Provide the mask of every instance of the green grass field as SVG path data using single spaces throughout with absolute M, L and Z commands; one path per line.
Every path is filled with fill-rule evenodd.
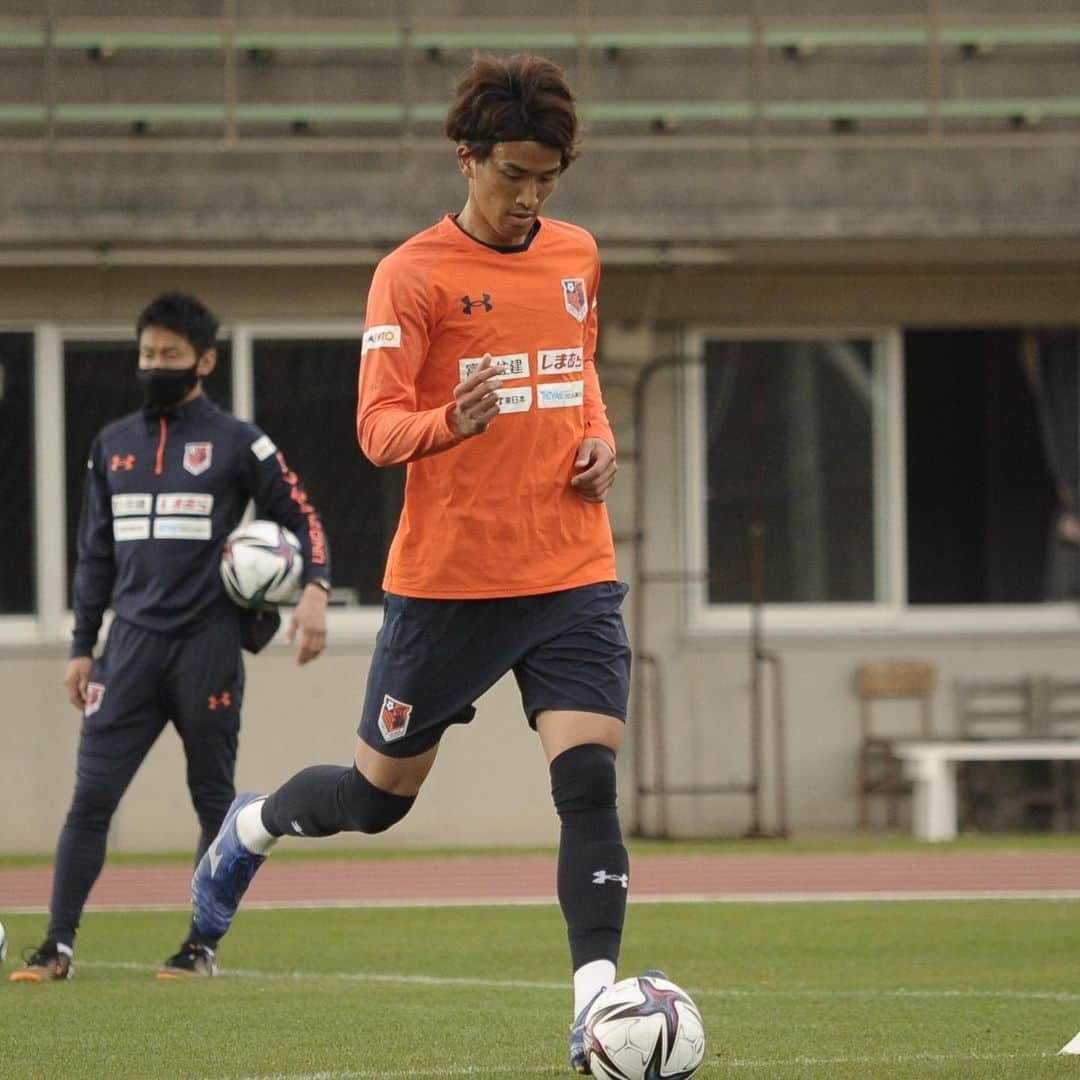
M 570 1005 L 564 931 L 557 907 L 510 907 L 243 911 L 221 953 L 223 973 L 218 979 L 164 984 L 153 979 L 156 964 L 174 948 L 185 930 L 183 913 L 90 913 L 84 921 L 73 982 L 52 985 L 0 984 L 0 1077 L 330 1080 L 396 1078 L 570 1076 L 563 1060 Z M 925 902 L 642 905 L 630 908 L 621 974 L 659 965 L 694 995 L 705 1017 L 709 1048 L 700 1078 L 1060 1077 L 1080 1075 L 1080 1060 L 1055 1054 L 1080 1028 L 1080 901 L 941 901 Z M 40 940 L 42 916 L 5 916 L 11 948 L 5 976 L 22 949 Z

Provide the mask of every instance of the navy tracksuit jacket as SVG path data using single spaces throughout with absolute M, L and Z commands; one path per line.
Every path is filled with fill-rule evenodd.
M 220 554 L 228 534 L 237 526 L 251 498 L 257 517 L 274 520 L 297 534 L 304 556 L 303 582 L 329 581 L 330 553 L 321 521 L 299 482 L 270 438 L 252 424 L 238 419 L 202 395 L 160 414 L 139 411 L 106 426 L 92 442 L 79 529 L 73 604 L 75 620 L 71 657 L 91 656 L 106 608 L 115 612 L 105 649 L 93 663 L 79 743 L 76 789 L 58 845 L 49 936 L 72 943 L 86 898 L 103 862 L 108 826 L 123 793 L 164 726 L 172 720 L 185 747 L 188 784 L 201 826 L 197 857 L 214 837 L 234 795 L 234 776 L 244 679 L 241 645 L 242 620 L 251 618 L 225 597 L 219 574 Z

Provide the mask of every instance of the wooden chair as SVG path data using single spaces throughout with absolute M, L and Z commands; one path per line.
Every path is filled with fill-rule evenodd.
M 913 661 L 878 661 L 860 664 L 855 671 L 855 689 L 859 701 L 860 735 L 857 768 L 858 827 L 865 830 L 870 824 L 871 799 L 880 797 L 886 800 L 886 823 L 894 827 L 899 824 L 899 807 L 901 799 L 910 795 L 911 785 L 903 776 L 900 762 L 893 753 L 893 743 L 900 737 L 933 738 L 932 699 L 936 684 L 936 670 L 933 664 Z M 887 701 L 909 701 L 917 705 L 915 729 L 901 734 L 876 731 L 874 705 Z
M 1055 679 L 1051 677 L 1045 677 L 1039 681 L 1038 704 L 1044 735 L 1054 738 L 1080 738 L 1080 681 Z M 1060 761 L 1052 764 L 1055 800 L 1053 815 L 1053 825 L 1056 831 L 1073 831 L 1080 825 L 1080 762 Z
M 1045 780 L 1045 766 L 1014 762 L 972 762 L 961 767 L 958 784 L 959 814 L 961 825 L 990 831 L 1005 828 L 1022 821 L 1029 812 L 1041 810 L 1052 813 L 1057 798 Z M 1008 680 L 956 680 L 957 729 L 962 739 L 1035 737 L 1045 734 L 1044 710 L 1045 688 L 1043 681 L 1030 675 Z

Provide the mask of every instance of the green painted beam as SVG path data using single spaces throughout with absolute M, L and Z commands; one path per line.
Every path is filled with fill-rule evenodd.
M 591 48 L 652 48 L 656 49 L 733 48 L 748 47 L 753 44 L 754 36 L 750 30 L 732 29 L 671 30 L 613 30 L 607 31 L 589 30 L 586 35 L 586 43 Z
M 659 119 L 671 119 L 690 120 L 694 119 L 715 120 L 748 119 L 752 114 L 752 108 L 748 102 L 687 101 L 640 101 L 636 102 L 598 102 L 586 105 L 585 110 L 590 119 L 601 122 L 622 121 L 651 121 Z
M 19 125 L 44 123 L 47 116 L 47 110 L 45 104 L 0 103 L 0 124 L 6 124 Z
M 1030 116 L 1072 117 L 1080 116 L 1080 97 L 1062 97 L 1058 98 L 994 98 L 963 100 L 944 100 L 941 106 L 943 115 L 952 118 Z
M 366 103 L 244 103 L 237 106 L 236 115 L 237 122 L 262 124 L 303 122 L 342 123 L 401 123 L 406 115 L 404 105 L 400 103 Z
M 973 44 L 1058 46 L 1080 44 L 1080 25 L 1068 25 L 1021 27 L 945 28 L 941 31 L 942 43 L 953 45 Z
M 924 46 L 928 40 L 926 30 L 919 28 L 874 29 L 870 28 L 835 29 L 791 28 L 767 28 L 763 34 L 765 45 L 772 47 L 797 47 L 802 46 L 825 47 L 893 47 Z
M 46 35 L 43 29 L 38 29 L 7 27 L 0 25 L 0 48 L 6 49 L 37 48 L 44 47 L 46 40 Z
M 403 102 L 284 103 L 246 102 L 236 105 L 236 121 L 247 124 L 336 123 L 402 124 L 408 117 L 418 122 L 442 122 L 447 107 L 442 103 L 420 103 L 407 110 Z M 160 103 L 68 103 L 58 104 L 53 115 L 59 124 L 120 124 L 140 122 L 170 124 L 224 124 L 228 116 L 224 102 Z M 627 102 L 597 102 L 584 106 L 593 123 L 628 122 L 649 122 L 660 119 L 720 121 L 745 121 L 753 116 L 753 107 L 748 101 L 635 101 Z M 810 101 L 769 101 L 761 104 L 765 118 L 781 120 L 831 120 L 839 118 L 870 120 L 926 120 L 931 110 L 926 100 L 814 100 Z M 941 116 L 950 119 L 1029 117 L 1080 117 L 1080 97 L 1053 98 L 995 98 L 964 100 L 946 99 L 940 103 Z M 0 125 L 42 124 L 48 115 L 44 104 L 9 102 L 0 104 Z
M 66 29 L 62 27 L 57 30 L 55 41 L 56 48 L 88 49 L 93 48 L 164 50 L 218 50 L 224 46 L 226 38 L 223 33 L 215 31 L 144 30 L 122 30 L 81 28 L 77 29 Z
M 235 44 L 241 48 L 289 49 L 301 50 L 352 50 L 400 48 L 404 41 L 404 34 L 398 30 L 376 31 L 345 31 L 260 30 L 256 31 L 240 31 L 235 36 Z
M 96 124 L 145 122 L 150 123 L 223 123 L 227 117 L 225 103 L 201 102 L 197 103 L 70 103 L 58 104 L 54 113 L 57 123 L 77 123 Z
M 519 51 L 523 49 L 550 48 L 576 48 L 580 39 L 574 31 L 532 31 L 506 30 L 428 31 L 421 29 L 412 34 L 411 42 L 418 48 L 504 48 Z
M 763 110 L 766 117 L 776 119 L 834 119 L 838 118 L 899 120 L 925 118 L 929 111 L 928 102 L 920 100 L 909 101 L 901 100 L 813 100 L 809 101 L 773 101 L 764 103 Z
M 582 41 L 592 49 L 619 48 L 693 49 L 698 48 L 750 48 L 755 41 L 751 29 L 732 26 L 643 30 L 630 25 L 624 28 L 586 30 L 582 39 L 576 30 L 501 30 L 417 30 L 410 39 L 416 48 L 576 48 Z M 96 28 L 85 23 L 66 27 L 60 22 L 53 43 L 60 49 L 76 49 L 217 50 L 225 47 L 229 38 L 223 30 L 111 27 Z M 239 29 L 233 39 L 239 48 L 354 50 L 400 48 L 404 42 L 404 32 L 392 27 L 371 30 L 306 28 L 302 23 L 295 28 Z M 891 27 L 830 27 L 767 25 L 762 38 L 768 47 L 918 47 L 927 45 L 930 33 L 925 26 Z M 1027 26 L 1020 25 L 944 26 L 939 35 L 944 45 L 1063 46 L 1080 44 L 1080 22 Z M 0 25 L 0 49 L 43 48 L 47 42 L 44 28 Z

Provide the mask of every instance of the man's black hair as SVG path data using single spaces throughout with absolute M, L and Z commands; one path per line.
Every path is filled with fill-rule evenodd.
M 136 325 L 136 340 L 140 338 L 144 329 L 149 326 L 164 328 L 186 339 L 192 345 L 197 359 L 216 346 L 219 322 L 211 311 L 196 297 L 175 291 L 160 294 L 139 315 Z

